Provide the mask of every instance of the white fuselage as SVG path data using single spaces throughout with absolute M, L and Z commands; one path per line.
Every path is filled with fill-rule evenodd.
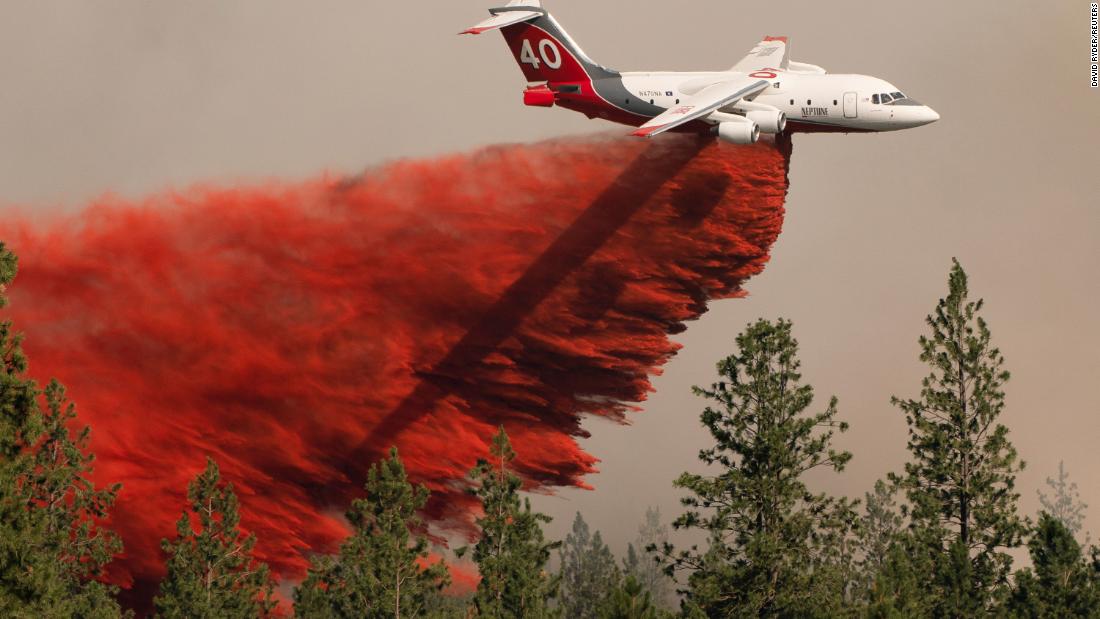
M 830 74 L 789 71 L 760 71 L 748 75 L 767 80 L 771 86 L 751 99 L 756 103 L 772 106 L 785 113 L 788 122 L 803 130 L 846 131 L 891 131 L 924 125 L 938 120 L 939 116 L 934 110 L 907 97 L 884 104 L 880 102 L 879 95 L 901 92 L 898 88 L 879 78 L 853 74 Z M 680 99 L 693 94 L 707 84 L 725 78 L 746 75 L 734 72 L 623 72 L 621 76 L 623 86 L 632 95 L 665 110 L 680 103 Z

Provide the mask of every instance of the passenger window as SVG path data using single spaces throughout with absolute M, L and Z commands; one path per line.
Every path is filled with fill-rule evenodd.
M 880 102 L 879 95 L 875 93 L 872 97 L 872 103 L 877 104 L 881 103 Z
M 812 105 L 811 100 L 808 99 L 807 101 L 807 105 Z
M 833 106 L 838 105 L 838 102 L 835 98 L 833 101 Z
M 794 99 L 790 99 L 790 105 L 794 105 Z

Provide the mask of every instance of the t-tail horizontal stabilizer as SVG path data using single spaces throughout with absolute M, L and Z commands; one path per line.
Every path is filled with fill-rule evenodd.
M 479 34 L 486 31 L 494 30 L 533 19 L 546 14 L 546 10 L 541 7 L 541 0 L 513 0 L 503 7 L 488 9 L 493 16 L 458 34 Z

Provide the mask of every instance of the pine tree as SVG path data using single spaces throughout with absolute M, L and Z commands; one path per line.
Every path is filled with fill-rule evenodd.
M 588 525 L 578 511 L 571 530 L 560 549 L 561 574 L 560 579 L 561 584 L 560 605 L 564 616 L 577 619 L 592 619 L 596 617 L 600 605 L 619 585 L 622 578 L 610 549 L 603 543 L 600 533 L 591 534 Z
M 545 542 L 541 525 L 552 521 L 548 516 L 532 511 L 529 500 L 521 500 L 519 493 L 522 482 L 509 468 L 516 455 L 502 426 L 491 442 L 489 460 L 480 460 L 470 474 L 475 483 L 474 493 L 481 502 L 483 516 L 475 521 L 481 533 L 473 551 L 473 558 L 478 566 L 481 577 L 475 597 L 475 606 L 480 616 L 499 619 L 551 617 L 556 615 L 548 606 L 548 602 L 556 593 L 559 580 L 547 574 L 546 567 L 552 551 L 561 544 Z
M 650 594 L 653 602 L 658 608 L 673 607 L 676 603 L 671 578 L 663 572 L 656 549 L 663 548 L 668 541 L 668 526 L 661 521 L 660 509 L 656 507 L 648 507 L 644 519 L 638 530 L 637 536 L 632 544 L 628 544 L 627 556 L 624 562 L 624 573 L 634 576 L 643 589 Z
M 600 601 L 595 615 L 601 619 L 657 619 L 668 615 L 654 605 L 649 591 L 632 575 L 627 575 L 615 588 L 611 590 L 606 598 Z
M 840 611 L 845 583 L 837 581 L 837 558 L 847 553 L 835 543 L 845 537 L 855 518 L 848 501 L 810 492 L 803 480 L 804 473 L 819 468 L 841 471 L 852 455 L 830 448 L 834 430 L 846 431 L 847 425 L 836 421 L 836 399 L 832 397 L 823 412 L 807 412 L 813 401 L 813 387 L 801 384 L 796 342 L 791 335 L 791 322 L 780 320 L 774 323 L 762 319 L 751 325 L 735 339 L 739 351 L 717 364 L 721 380 L 708 389 L 695 388 L 696 393 L 718 404 L 706 408 L 701 417 L 717 444 L 700 452 L 701 461 L 720 470 L 713 476 L 684 473 L 674 484 L 692 493 L 681 501 L 690 509 L 672 524 L 677 529 L 703 529 L 709 536 L 709 548 L 704 552 L 693 549 L 677 553 L 667 543 L 663 552 L 671 561 L 667 571 L 690 570 L 685 606 L 692 612 L 715 616 L 767 616 L 820 615 Z
M 95 457 L 87 450 L 91 432 L 86 426 L 74 435 L 69 430 L 76 420 L 75 406 L 67 400 L 62 385 L 52 380 L 43 393 L 27 375 L 27 360 L 21 349 L 21 337 L 13 332 L 10 321 L 0 322 L 0 472 L 0 617 L 118 617 L 122 613 L 114 596 L 118 589 L 102 582 L 105 567 L 123 548 L 117 535 L 96 523 L 107 516 L 120 488 L 117 484 L 98 489 L 89 479 Z M 17 258 L 0 243 L 0 307 L 7 305 L 3 292 L 17 274 Z M 44 398 L 45 412 L 39 405 Z
M 902 519 L 895 498 L 896 488 L 881 480 L 876 480 L 873 491 L 865 493 L 864 514 L 860 519 L 857 536 L 860 556 L 856 562 L 858 575 L 856 585 L 858 595 L 865 601 L 875 598 L 875 582 L 883 572 L 891 556 L 891 550 L 901 541 L 902 529 Z
M 1081 530 L 1085 516 L 1087 504 L 1082 501 L 1076 483 L 1069 482 L 1069 474 L 1065 471 L 1064 462 L 1060 460 L 1057 480 L 1047 476 L 1046 483 L 1052 492 L 1048 495 L 1040 490 L 1037 492 L 1043 510 L 1058 520 L 1076 537 Z
M 633 543 L 628 543 L 626 556 L 623 560 L 623 567 L 622 571 L 624 576 L 634 576 L 637 581 L 637 576 L 642 568 L 642 560 Z
M 668 599 L 672 598 L 670 583 L 674 582 L 670 576 L 666 574 L 662 565 L 662 558 L 657 549 L 668 543 L 667 536 L 660 546 L 654 542 L 648 546 L 637 546 L 633 543 L 628 543 L 626 557 L 622 560 L 623 566 L 622 571 L 623 577 L 620 581 L 620 590 L 625 590 L 627 579 L 636 584 L 649 602 L 653 604 L 655 608 L 662 611 L 672 606 L 671 602 L 662 603 L 661 599 Z M 653 581 L 653 585 L 647 586 L 644 579 L 654 572 L 656 577 Z M 663 596 L 659 599 L 655 594 L 654 589 Z M 644 548 L 640 554 L 636 548 Z M 632 599 L 637 596 L 630 594 Z M 651 546 L 653 551 L 647 550 Z
M 903 475 L 892 477 L 905 488 L 909 504 L 910 528 L 918 551 L 925 552 L 933 573 L 929 578 L 936 614 L 969 615 L 991 610 L 997 593 L 1005 588 L 1012 561 L 1005 549 L 1019 546 L 1025 526 L 1016 509 L 1015 474 L 1024 467 L 1008 439 L 1008 429 L 997 421 L 1004 406 L 1003 384 L 1009 379 L 1001 352 L 992 345 L 990 329 L 979 314 L 984 302 L 968 300 L 968 277 L 956 260 L 949 276 L 949 291 L 926 321 L 932 334 L 920 337 L 921 360 L 929 365 L 932 372 L 923 380 L 920 399 L 902 400 L 896 397 L 891 401 L 904 412 L 909 428 L 908 448 L 912 456 Z
M 1024 617 L 1100 617 L 1100 592 L 1079 544 L 1075 540 L 1071 530 L 1058 518 L 1043 511 L 1028 543 L 1033 567 L 1016 572 L 1015 586 L 1007 607 L 1013 616 Z
M 255 560 L 251 554 L 257 540 L 254 534 L 246 535 L 239 530 L 238 501 L 231 484 L 222 483 L 218 465 L 208 456 L 205 469 L 188 486 L 187 499 L 189 503 L 177 523 L 177 537 L 173 540 L 163 539 L 162 547 L 167 556 L 167 574 L 154 601 L 157 616 L 169 618 L 250 618 L 269 615 L 276 605 L 272 595 L 272 585 L 266 565 Z
M 929 579 L 933 570 L 928 560 L 928 556 L 910 535 L 903 533 L 896 542 L 888 547 L 884 560 L 876 573 L 872 574 L 873 585 L 863 602 L 865 606 L 862 614 L 868 617 L 897 619 L 932 616 L 933 607 L 926 592 L 929 587 Z
M 415 486 L 408 481 L 405 469 L 394 446 L 388 460 L 372 465 L 369 471 L 365 498 L 354 501 L 346 516 L 354 531 L 342 545 L 338 556 L 315 559 L 306 579 L 295 592 L 295 612 L 297 616 L 314 618 L 341 617 L 394 618 L 423 616 L 428 606 L 451 580 L 446 565 L 440 561 L 429 564 L 429 541 L 420 531 L 424 524 L 417 514 L 427 503 L 430 491 L 423 485 Z

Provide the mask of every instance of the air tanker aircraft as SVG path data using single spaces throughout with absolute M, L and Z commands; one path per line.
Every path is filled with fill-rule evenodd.
M 617 72 L 593 62 L 537 0 L 513 0 L 503 7 L 488 9 L 493 16 L 460 34 L 475 34 L 500 29 L 529 84 L 523 95 L 525 105 L 549 107 L 556 105 L 583 113 L 590 118 L 599 118 L 639 127 L 631 135 L 651 137 L 670 130 L 716 133 L 721 139 L 741 145 L 756 142 L 760 132 L 873 132 L 906 129 L 935 122 L 940 116 L 884 80 L 869 76 L 849 74 L 828 75 L 820 66 L 790 61 L 787 37 L 766 37 L 727 72 Z

